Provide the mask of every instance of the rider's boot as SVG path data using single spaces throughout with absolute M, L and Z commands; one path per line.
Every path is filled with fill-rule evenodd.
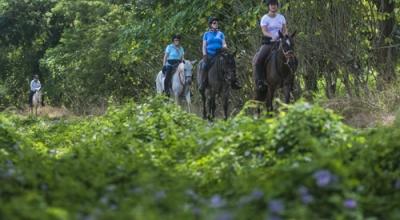
M 257 87 L 259 90 L 263 90 L 265 89 L 265 85 L 263 81 L 263 79 L 264 69 L 262 65 L 256 63 L 255 65 L 256 69 L 256 75 L 258 80 L 258 84 Z
M 237 77 L 235 80 L 231 81 L 231 88 L 235 90 L 238 90 L 242 88 L 242 86 L 238 80 Z
M 29 107 L 33 107 L 32 101 L 33 95 L 29 94 Z
M 207 72 L 202 69 L 200 75 L 200 84 L 198 88 L 199 91 L 204 91 L 207 85 L 207 80 L 206 78 Z
M 170 97 L 170 90 L 169 89 L 165 89 L 164 92 L 164 94 L 168 97 Z

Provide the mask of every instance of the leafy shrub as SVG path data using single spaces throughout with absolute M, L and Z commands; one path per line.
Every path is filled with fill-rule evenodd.
M 16 218 L 21 219 L 269 219 L 395 219 L 400 217 L 398 209 L 400 199 L 399 158 L 400 146 L 397 142 L 396 126 L 376 129 L 369 131 L 358 131 L 343 124 L 340 117 L 334 114 L 330 110 L 300 102 L 275 117 L 255 119 L 249 116 L 240 115 L 227 121 L 207 122 L 175 105 L 165 104 L 165 98 L 159 96 L 145 100 L 142 104 L 128 103 L 120 108 L 110 107 L 104 116 L 89 119 L 81 118 L 73 121 L 8 117 L 0 116 L 0 141 L 1 145 L 0 164 L 0 214 L 2 219 Z

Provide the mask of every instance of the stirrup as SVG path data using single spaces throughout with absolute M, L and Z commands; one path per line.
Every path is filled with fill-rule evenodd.
M 231 83 L 231 88 L 235 90 L 238 90 L 242 88 L 241 84 L 237 81 L 236 80 Z
M 164 90 L 164 94 L 168 97 L 170 97 L 170 93 L 168 88 L 167 90 Z
M 198 88 L 199 91 L 201 91 L 205 90 L 205 87 L 204 82 L 200 84 Z
M 260 90 L 264 90 L 265 89 L 265 85 L 264 85 L 263 81 L 259 80 L 258 83 L 258 89 Z

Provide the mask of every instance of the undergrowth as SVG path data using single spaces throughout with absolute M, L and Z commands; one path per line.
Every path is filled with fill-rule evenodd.
M 165 103 L 165 98 L 159 96 L 137 103 L 132 102 L 120 107 L 110 107 L 103 116 L 88 119 L 82 118 L 55 121 L 48 118 L 20 118 L 3 113 L 0 117 L 0 219 L 262 219 L 400 219 L 400 173 L 399 169 L 400 147 L 397 121 L 388 126 L 365 130 L 353 128 L 343 123 L 342 118 L 331 110 L 304 102 L 286 106 L 286 110 L 273 117 L 246 115 L 244 109 L 237 116 L 227 120 L 205 121 L 193 114 L 185 112 L 178 106 Z

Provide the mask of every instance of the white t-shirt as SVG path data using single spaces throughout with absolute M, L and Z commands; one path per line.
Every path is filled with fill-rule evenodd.
M 282 30 L 283 25 L 286 24 L 286 20 L 284 16 L 278 13 L 277 13 L 275 17 L 273 18 L 269 17 L 268 14 L 265 14 L 262 18 L 260 24 L 261 27 L 266 26 L 269 33 L 276 36 L 279 36 L 279 30 L 283 31 Z M 271 42 L 273 42 L 276 40 L 271 39 Z

